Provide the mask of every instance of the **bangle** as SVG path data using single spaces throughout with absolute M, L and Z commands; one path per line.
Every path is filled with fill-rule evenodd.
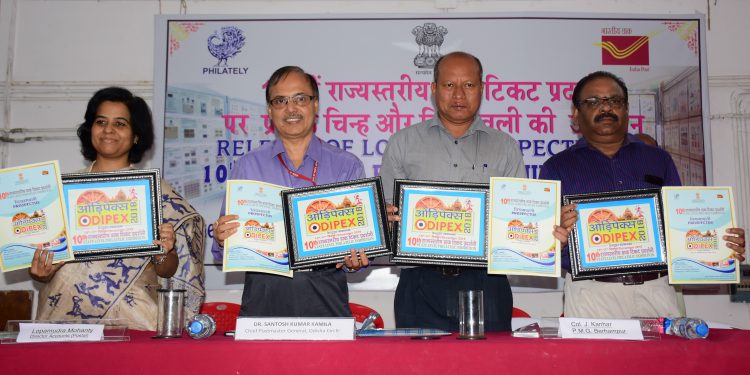
M 157 256 L 151 256 L 151 262 L 155 265 L 160 265 L 166 262 L 166 261 L 168 257 L 165 253 L 165 255 L 161 255 L 158 259 Z

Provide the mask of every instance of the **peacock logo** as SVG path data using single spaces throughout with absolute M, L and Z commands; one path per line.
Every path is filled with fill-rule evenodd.
M 631 36 L 633 35 L 623 36 L 601 35 L 601 43 L 595 43 L 602 48 L 602 65 L 649 65 L 649 42 L 650 38 L 648 35 L 640 36 Z
M 218 60 L 216 64 L 217 67 L 224 66 L 228 66 L 228 60 L 238 54 L 245 45 L 245 36 L 240 28 L 233 26 L 225 26 L 208 37 L 207 43 L 208 51 Z

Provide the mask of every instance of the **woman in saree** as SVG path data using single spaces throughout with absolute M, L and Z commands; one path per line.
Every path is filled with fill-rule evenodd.
M 203 262 L 205 224 L 202 218 L 189 203 L 173 190 L 169 184 L 161 180 L 163 223 L 158 226 L 159 238 L 153 243 L 163 248 L 163 254 L 150 256 L 68 263 L 52 263 L 52 254 L 42 249 L 37 250 L 29 272 L 32 278 L 44 284 L 40 292 L 37 313 L 37 320 L 108 319 L 126 319 L 130 329 L 155 331 L 157 322 L 157 289 L 171 278 L 174 289 L 186 289 L 185 319 L 197 314 L 205 296 Z M 103 172 L 133 169 L 153 144 L 154 134 L 151 113 L 145 101 L 124 88 L 110 87 L 99 90 L 89 101 L 83 122 L 76 131 L 81 142 L 81 153 L 91 163 L 83 172 Z

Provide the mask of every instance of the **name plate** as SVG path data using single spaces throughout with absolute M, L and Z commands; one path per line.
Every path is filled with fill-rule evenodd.
M 559 322 L 560 338 L 590 339 L 604 339 L 627 340 L 644 340 L 639 320 L 619 319 L 596 319 L 574 318 L 560 318 Z
M 19 332 L 15 342 L 22 343 L 63 342 L 98 341 L 102 341 L 103 335 L 104 325 L 100 324 L 56 324 L 34 323 L 19 323 Z
M 235 335 L 235 340 L 355 340 L 354 318 L 313 318 L 243 317 L 237 319 Z

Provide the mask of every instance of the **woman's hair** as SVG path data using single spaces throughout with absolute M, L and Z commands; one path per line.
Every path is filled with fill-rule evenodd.
M 130 124 L 137 141 L 131 148 L 129 152 L 128 159 L 130 163 L 136 163 L 140 162 L 145 152 L 149 150 L 153 144 L 154 136 L 154 127 L 151 112 L 146 102 L 141 98 L 132 94 L 129 90 L 119 87 L 109 87 L 98 90 L 89 101 L 87 107 L 84 117 L 85 121 L 78 127 L 77 134 L 81 142 L 81 152 L 85 159 L 91 161 L 96 160 L 97 152 L 94 147 L 91 138 L 91 129 L 96 118 L 98 109 L 101 104 L 106 101 L 122 103 L 127 107 L 130 115 Z

